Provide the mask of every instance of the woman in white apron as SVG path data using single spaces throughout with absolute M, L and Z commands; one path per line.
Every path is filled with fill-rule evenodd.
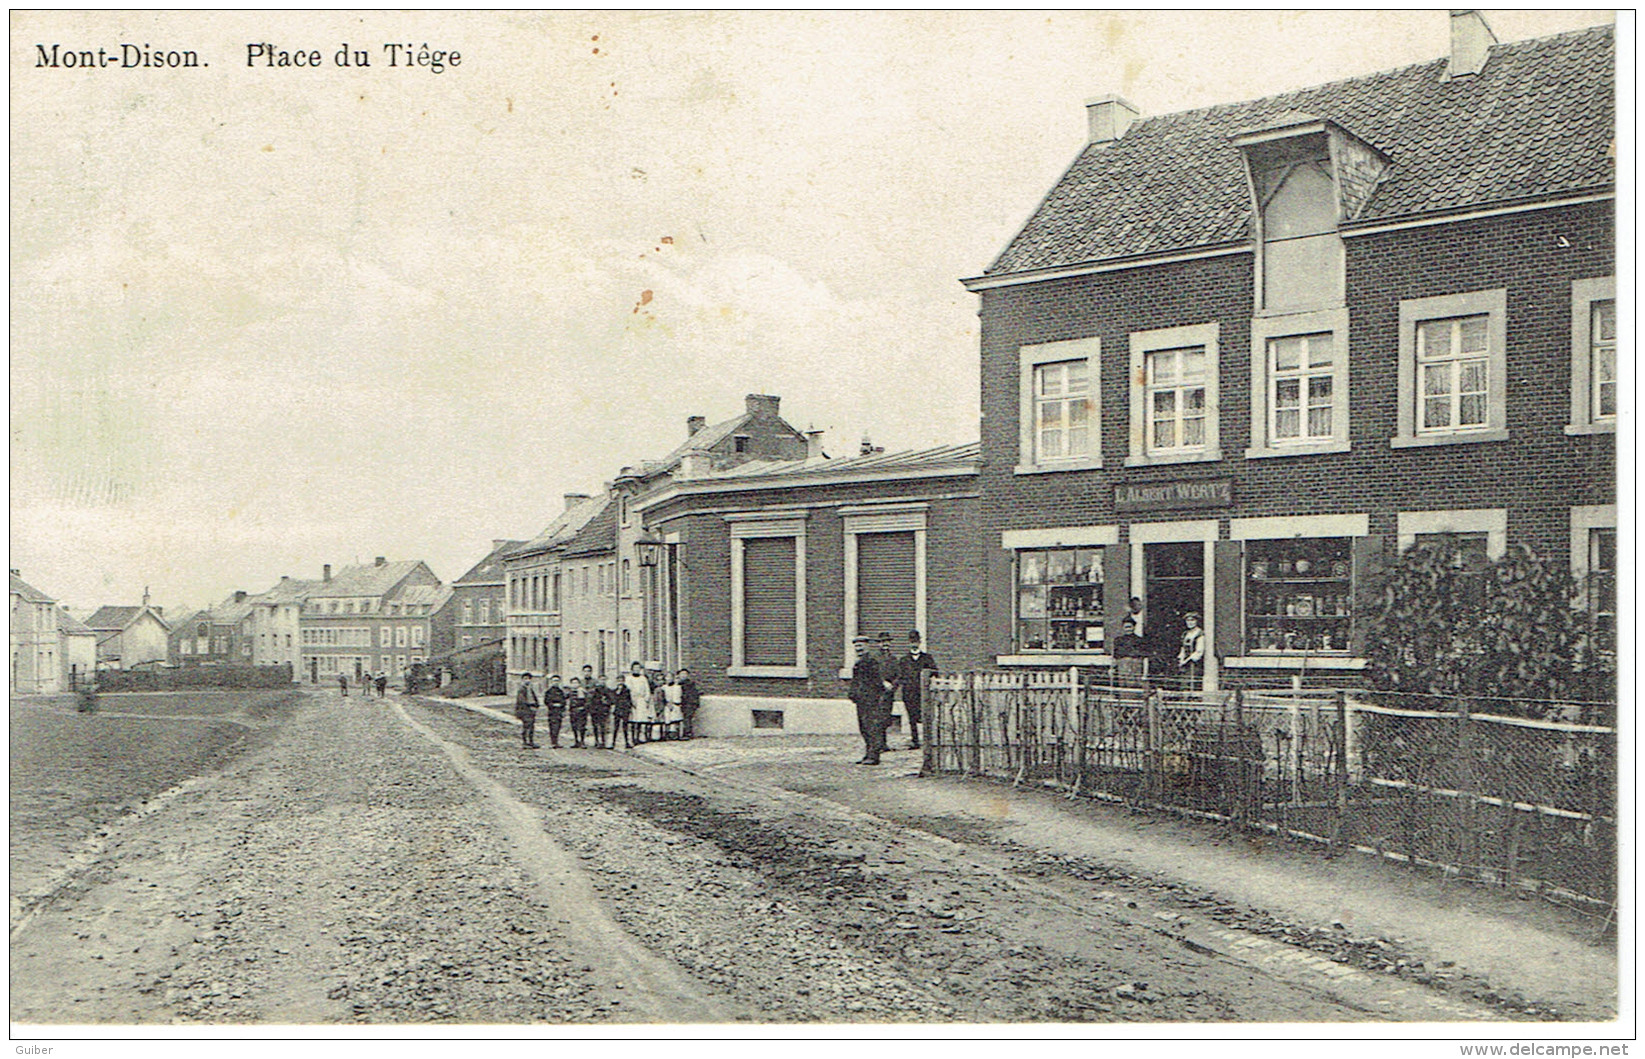
M 681 707 L 681 688 L 677 681 L 671 680 L 660 688 L 663 706 L 661 715 L 663 738 L 681 738 L 684 717 Z
M 634 662 L 631 667 L 631 672 L 624 677 L 624 682 L 629 691 L 632 704 L 631 721 L 634 733 L 643 737 L 650 731 L 650 725 L 656 722 L 656 715 L 653 705 L 653 690 L 640 662 Z

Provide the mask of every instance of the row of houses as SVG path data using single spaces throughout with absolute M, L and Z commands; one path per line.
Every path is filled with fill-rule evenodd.
M 1385 564 L 1411 543 L 1446 535 L 1486 559 L 1517 543 L 1570 564 L 1602 620 L 1614 621 L 1617 543 L 1614 38 L 1610 27 L 1500 45 L 1476 11 L 1452 14 L 1452 54 L 1436 61 L 1264 99 L 1148 118 L 1117 96 L 1088 104 L 1089 142 L 991 266 L 962 283 L 979 296 L 982 432 L 977 444 L 889 454 L 870 448 L 834 460 L 781 417 L 776 396 L 750 395 L 743 414 L 712 425 L 692 416 L 681 446 L 660 459 L 623 468 L 598 496 L 574 496 L 536 539 L 504 552 L 510 673 L 689 667 L 704 691 L 703 730 L 850 730 L 842 687 L 853 635 L 919 631 L 944 666 L 1109 668 L 1122 619 L 1131 614 L 1163 668 L 1171 668 L 1190 612 L 1205 632 L 1206 660 L 1191 673 L 1206 689 L 1285 680 L 1301 672 L 1349 681 L 1364 665 L 1365 612 Z

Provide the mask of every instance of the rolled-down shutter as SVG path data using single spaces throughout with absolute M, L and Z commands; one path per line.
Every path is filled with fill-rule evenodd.
M 1216 541 L 1213 550 L 1214 567 L 1215 651 L 1220 659 L 1244 655 L 1243 606 L 1244 546 L 1242 541 Z
M 1369 618 L 1379 605 L 1384 576 L 1386 537 L 1373 535 L 1354 539 L 1352 545 L 1353 575 L 1353 595 L 1350 630 L 1350 648 L 1353 655 L 1362 658 L 1366 656 Z
M 856 534 L 857 562 L 857 629 L 860 634 L 877 635 L 888 632 L 898 643 L 905 643 L 908 632 L 915 628 L 917 619 L 916 602 L 915 535 L 912 531 Z
M 1113 544 L 1103 547 L 1103 577 L 1105 641 L 1110 652 L 1118 636 L 1123 633 L 1123 620 L 1129 614 L 1130 582 L 1130 545 Z
M 796 540 L 792 537 L 752 537 L 743 540 L 743 664 L 792 666 L 797 664 L 796 609 Z

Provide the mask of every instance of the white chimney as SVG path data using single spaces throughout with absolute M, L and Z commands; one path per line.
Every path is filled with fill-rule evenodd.
M 808 461 L 825 459 L 822 447 L 822 440 L 824 431 L 813 429 L 805 432 L 806 444 L 806 457 Z
M 1451 52 L 1446 76 L 1452 78 L 1476 75 L 1482 70 L 1488 59 L 1490 46 L 1498 41 L 1482 15 L 1478 10 L 1450 10 Z
M 1118 95 L 1107 95 L 1087 101 L 1086 105 L 1089 131 L 1089 144 L 1111 143 L 1121 138 L 1140 113 L 1136 106 Z

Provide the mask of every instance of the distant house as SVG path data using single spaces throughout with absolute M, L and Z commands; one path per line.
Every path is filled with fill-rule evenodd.
M 448 605 L 436 618 L 434 635 L 436 653 L 465 648 L 504 639 L 507 629 L 504 555 L 526 543 L 521 540 L 493 540 L 491 551 L 468 571 L 452 583 L 452 596 Z
M 301 609 L 299 626 L 300 668 L 304 678 L 312 683 L 344 676 L 358 681 L 367 671 L 399 680 L 411 664 L 426 661 L 431 655 L 430 634 L 434 614 L 447 602 L 450 592 L 426 564 L 418 560 L 392 562 L 378 556 L 372 564 L 344 567 L 334 578 L 329 564 L 324 567 L 321 583 L 308 589 Z
M 97 636 L 90 628 L 70 615 L 66 609 L 58 606 L 59 631 L 61 635 L 64 683 L 63 690 L 72 690 L 75 686 L 95 673 Z
M 290 664 L 294 678 L 298 680 L 301 669 L 300 622 L 302 606 L 308 595 L 320 582 L 283 576 L 278 584 L 265 592 L 249 597 L 251 662 L 259 666 Z
M 56 601 L 21 579 L 15 569 L 10 574 L 10 603 L 9 634 L 11 654 L 10 687 L 17 693 L 52 693 L 62 690 L 61 665 L 63 656 L 59 623 L 59 608 Z
M 99 667 L 128 669 L 142 664 L 167 661 L 170 626 L 163 617 L 161 608 L 149 605 L 149 593 L 145 590 L 142 604 L 135 606 L 106 605 L 99 608 L 84 624 L 97 636 L 96 662 Z

